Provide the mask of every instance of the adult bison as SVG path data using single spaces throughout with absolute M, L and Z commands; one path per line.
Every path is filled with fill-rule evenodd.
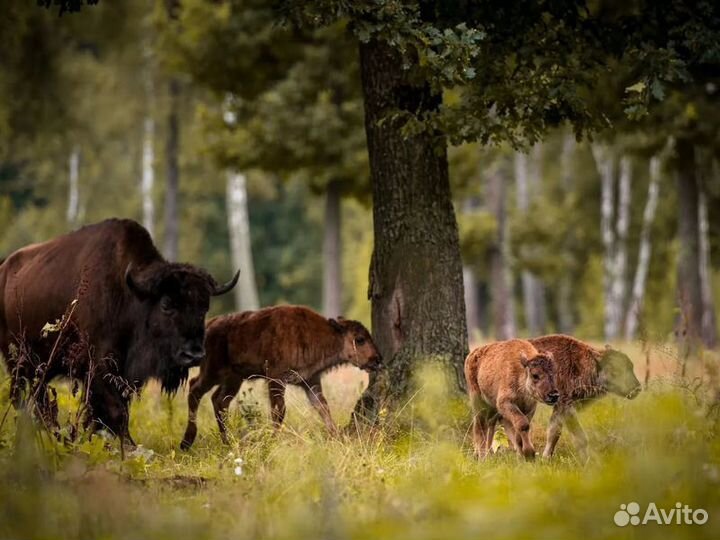
M 11 397 L 17 408 L 28 394 L 42 418 L 55 421 L 46 385 L 55 377 L 66 376 L 83 384 L 86 405 L 85 426 L 93 429 L 103 427 L 133 444 L 128 429 L 128 407 L 130 398 L 150 378 L 159 378 L 165 391 L 172 392 L 186 379 L 189 367 L 199 364 L 204 354 L 204 319 L 211 297 L 230 291 L 237 281 L 238 274 L 228 283 L 219 286 L 207 272 L 188 264 L 170 263 L 163 259 L 145 228 L 131 220 L 110 219 L 78 230 L 46 242 L 28 246 L 9 255 L 0 266 L 0 347 L 11 375 Z M 46 332 L 46 325 L 56 323 L 52 332 Z
M 206 343 L 207 355 L 202 362 L 199 375 L 190 381 L 188 399 L 189 416 L 186 431 L 181 444 L 182 449 L 189 449 L 197 435 L 196 416 L 201 397 L 215 386 L 219 386 L 211 398 L 222 439 L 227 442 L 225 416 L 228 407 L 244 380 L 255 377 L 267 378 L 272 420 L 276 427 L 281 426 L 285 413 L 284 393 L 286 384 L 300 385 L 330 431 L 335 433 L 337 429 L 331 417 L 321 384 L 321 376 L 330 369 L 342 363 L 349 363 L 371 372 L 381 367 L 381 357 L 367 329 L 360 322 L 343 319 L 328 319 L 306 307 L 284 305 L 216 317 L 208 322 Z

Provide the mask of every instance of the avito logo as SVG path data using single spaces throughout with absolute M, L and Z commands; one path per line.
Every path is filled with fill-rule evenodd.
M 675 507 L 667 510 L 663 508 L 658 508 L 654 501 L 649 503 L 644 513 L 641 518 L 641 506 L 636 502 L 629 503 L 620 505 L 620 509 L 614 514 L 614 521 L 617 526 L 623 527 L 629 524 L 634 526 L 655 523 L 659 525 L 668 525 L 672 524 L 681 525 L 704 525 L 710 517 L 705 509 L 693 509 L 679 502 L 675 504 Z

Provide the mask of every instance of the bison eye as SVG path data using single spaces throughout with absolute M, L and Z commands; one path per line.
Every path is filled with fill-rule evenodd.
M 366 340 L 364 337 L 360 337 L 355 340 L 356 344 L 356 345 L 361 346 L 365 344 Z
M 160 306 L 163 312 L 167 314 L 172 314 L 175 310 L 175 308 L 169 298 L 165 297 L 160 301 Z

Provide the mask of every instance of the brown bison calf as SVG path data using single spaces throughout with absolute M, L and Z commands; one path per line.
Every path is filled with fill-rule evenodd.
M 200 374 L 191 380 L 188 399 L 189 414 L 188 423 L 181 447 L 188 450 L 196 436 L 196 413 L 202 396 L 212 388 L 218 386 L 211 399 L 222 438 L 226 443 L 225 412 L 244 380 L 253 377 L 267 377 L 272 420 L 277 428 L 282 423 L 285 413 L 284 393 L 286 384 L 301 385 L 313 406 L 318 412 L 331 432 L 337 432 L 321 387 L 321 375 L 329 369 L 342 363 L 350 363 L 364 370 L 375 370 L 381 366 L 381 358 L 368 330 L 359 322 L 342 319 L 327 319 L 308 308 L 299 306 L 277 306 L 258 310 L 216 317 L 207 323 L 206 356 L 200 367 Z
M 641 392 L 641 386 L 634 373 L 632 362 L 627 355 L 608 346 L 603 351 L 567 335 L 549 335 L 528 340 L 536 347 L 553 354 L 553 360 L 560 397 L 551 415 L 543 457 L 549 458 L 553 455 L 555 447 L 560 437 L 562 425 L 566 426 L 573 437 L 575 445 L 582 459 L 587 458 L 587 437 L 578 420 L 575 408 L 603 396 L 609 392 L 630 399 L 634 398 Z
M 465 360 L 465 375 L 474 416 L 473 423 L 473 442 L 476 456 L 483 459 L 490 451 L 497 421 L 502 419 L 506 433 L 514 448 L 527 459 L 532 459 L 536 456 L 529 434 L 530 424 L 538 401 L 554 405 L 559 395 L 556 387 L 551 354 L 537 351 L 528 341 L 515 339 L 486 345 L 472 351 Z

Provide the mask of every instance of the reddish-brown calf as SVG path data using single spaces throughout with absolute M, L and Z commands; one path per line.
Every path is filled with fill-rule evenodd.
M 553 405 L 557 400 L 559 395 L 556 387 L 551 355 L 538 351 L 527 341 L 516 339 L 492 343 L 476 349 L 469 354 L 465 362 L 465 375 L 470 399 L 474 414 L 473 423 L 473 442 L 476 456 L 483 459 L 490 451 L 497 421 L 501 419 L 508 437 L 516 451 L 529 460 L 536 456 L 529 434 L 530 424 L 538 401 Z
M 381 358 L 368 330 L 360 322 L 342 319 L 328 319 L 306 307 L 298 306 L 277 306 L 258 310 L 216 317 L 208 322 L 205 345 L 206 355 L 200 366 L 200 374 L 191 380 L 188 399 L 189 413 L 188 423 L 181 447 L 188 450 L 196 436 L 196 413 L 202 396 L 212 388 L 218 386 L 212 397 L 215 414 L 222 438 L 226 442 L 225 412 L 245 379 L 262 376 L 268 380 L 271 414 L 274 424 L 279 427 L 285 415 L 284 391 L 287 384 L 301 385 L 313 406 L 318 412 L 331 432 L 337 432 L 321 387 L 321 375 L 329 369 L 341 363 L 350 363 L 364 370 L 374 370 L 380 367 Z

